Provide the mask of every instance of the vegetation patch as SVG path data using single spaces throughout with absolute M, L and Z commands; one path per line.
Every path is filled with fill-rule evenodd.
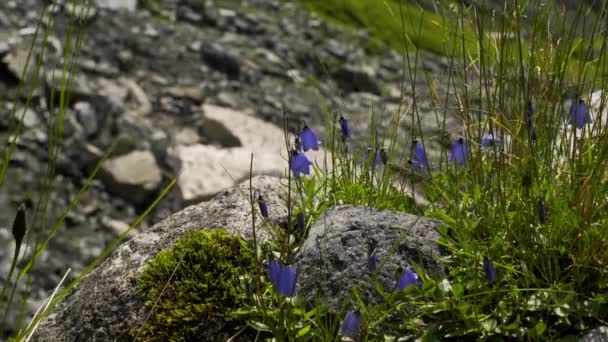
M 193 230 L 180 239 L 171 250 L 161 251 L 148 265 L 139 280 L 138 289 L 147 295 L 146 306 L 152 313 L 142 329 L 133 329 L 131 333 L 139 341 L 217 341 L 220 336 L 227 335 L 226 339 L 244 324 L 233 316 L 232 312 L 240 306 L 242 296 L 239 277 L 253 269 L 255 262 L 253 251 L 240 237 L 231 235 L 224 230 Z

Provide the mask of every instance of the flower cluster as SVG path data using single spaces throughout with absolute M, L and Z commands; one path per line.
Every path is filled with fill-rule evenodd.
M 315 130 L 305 125 L 302 129 L 300 133 L 299 139 L 296 140 L 296 147 L 292 150 L 290 154 L 289 167 L 295 176 L 306 175 L 310 174 L 310 167 L 312 163 L 308 157 L 303 153 L 312 150 L 319 150 L 320 142 L 316 133 Z

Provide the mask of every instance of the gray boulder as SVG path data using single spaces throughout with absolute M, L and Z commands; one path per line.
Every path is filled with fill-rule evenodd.
M 149 151 L 134 151 L 128 154 L 107 160 L 103 165 L 100 172 L 100 177 L 110 192 L 127 199 L 133 203 L 140 205 L 144 204 L 148 201 L 150 196 L 155 194 L 160 188 L 162 177 L 161 171 L 153 154 Z
M 129 330 L 140 326 L 147 313 L 142 296 L 136 292 L 136 284 L 147 263 L 151 259 L 161 250 L 170 248 L 181 236 L 193 229 L 203 229 L 224 228 L 229 232 L 242 237 L 247 240 L 252 240 L 251 207 L 249 203 L 249 185 L 248 181 L 217 196 L 210 201 L 191 206 L 173 215 L 142 232 L 116 249 L 109 258 L 83 280 L 54 310 L 39 326 L 32 341 L 87 341 L 92 342 L 129 340 Z M 253 190 L 262 193 L 270 208 L 270 216 L 276 223 L 285 222 L 287 213 L 285 191 L 280 179 L 269 177 L 257 177 L 253 179 Z M 259 231 L 257 236 L 260 242 L 268 240 L 268 234 L 264 231 Z
M 608 327 L 604 326 L 603 326 L 590 330 L 586 335 L 585 335 L 578 340 L 578 342 L 608 342 Z
M 378 266 L 384 263 L 383 267 L 377 269 L 377 277 L 386 291 L 391 291 L 396 283 L 396 275 L 399 270 L 415 263 L 423 267 L 428 275 L 436 274 L 443 275 L 444 270 L 436 259 L 441 253 L 436 241 L 440 238 L 437 229 L 440 222 L 426 218 L 387 210 L 380 210 L 363 206 L 341 205 L 332 208 L 313 225 L 296 258 L 295 266 L 298 272 L 298 288 L 307 290 L 299 292 L 309 301 L 314 301 L 317 296 L 333 310 L 339 310 L 350 295 L 350 289 L 354 286 L 358 286 L 362 295 L 368 300 L 377 300 L 378 296 L 372 291 L 373 283 L 369 266 L 370 255 L 379 256 Z M 394 247 L 394 254 L 389 252 Z

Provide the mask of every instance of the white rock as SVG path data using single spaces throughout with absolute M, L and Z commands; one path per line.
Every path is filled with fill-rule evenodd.
M 113 158 L 106 161 L 100 171 L 100 176 L 109 191 L 125 198 L 139 204 L 143 204 L 149 195 L 153 193 L 159 189 L 162 179 L 161 171 L 151 151 L 134 151 L 128 154 Z
M 288 155 L 283 130 L 272 124 L 255 117 L 252 113 L 233 110 L 228 108 L 204 104 L 203 108 L 206 118 L 222 125 L 235 137 L 240 141 L 240 146 L 229 148 L 198 144 L 186 146 L 180 145 L 171 147 L 167 153 L 177 170 L 177 187 L 181 190 L 182 198 L 188 203 L 193 203 L 210 197 L 224 190 L 249 177 L 250 173 L 250 162 L 252 153 L 254 158 L 252 173 L 256 175 L 273 175 L 278 176 L 285 175 L 288 167 L 287 159 Z M 306 152 L 307 156 L 314 162 L 322 165 L 323 150 Z
M 132 12 L 136 10 L 137 6 L 137 0 L 95 0 L 95 3 L 98 7 L 113 10 L 124 10 Z

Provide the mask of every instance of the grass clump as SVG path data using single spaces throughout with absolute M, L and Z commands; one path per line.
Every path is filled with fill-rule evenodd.
M 201 230 L 193 230 L 185 235 L 169 250 L 161 251 L 148 265 L 139 279 L 138 288 L 147 297 L 146 306 L 153 312 L 150 320 L 140 329 L 131 331 L 138 341 L 217 341 L 225 333 L 229 333 L 235 329 L 240 328 L 243 324 L 233 316 L 232 312 L 242 304 L 242 294 L 239 279 L 243 274 L 253 272 L 255 261 L 253 250 L 237 236 L 232 236 L 224 230 L 205 231 Z

